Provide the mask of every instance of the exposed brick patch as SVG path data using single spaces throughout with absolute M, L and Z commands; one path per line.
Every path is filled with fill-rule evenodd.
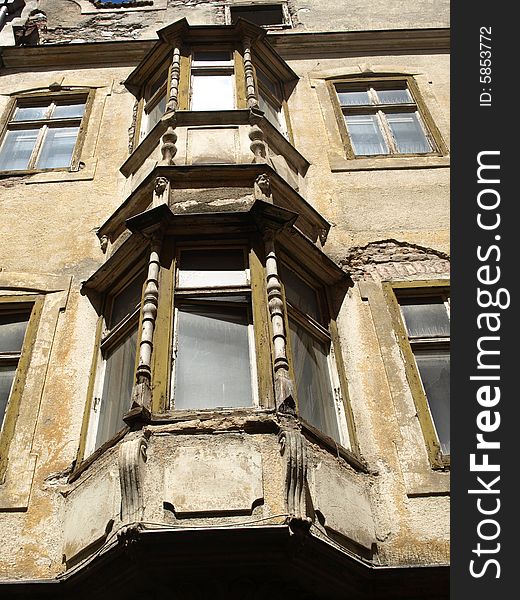
M 429 278 L 434 277 L 449 276 L 450 268 L 449 255 L 436 250 L 392 239 L 387 239 L 351 248 L 346 256 L 342 257 L 338 260 L 339 265 L 351 275 L 352 279 L 357 280 L 369 279 L 380 280 Z

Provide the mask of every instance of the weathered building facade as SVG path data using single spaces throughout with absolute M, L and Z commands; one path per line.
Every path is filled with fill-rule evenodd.
M 30 0 L 0 3 L 2 11 L 0 101 L 0 586 L 0 597 L 100 598 L 447 598 L 449 550 L 449 55 L 448 2 L 427 0 L 326 2 L 322 1 Z

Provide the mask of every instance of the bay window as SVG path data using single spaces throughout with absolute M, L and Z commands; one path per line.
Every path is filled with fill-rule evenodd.
M 187 239 L 177 241 L 176 234 L 163 238 L 158 281 L 158 301 L 151 362 L 151 418 L 162 420 L 169 418 L 179 419 L 194 411 L 245 409 L 272 409 L 276 407 L 273 334 L 268 300 L 263 241 L 256 233 L 250 239 L 223 237 L 218 241 L 203 236 L 195 242 Z M 291 258 L 279 258 L 278 274 L 284 293 L 285 335 L 289 374 L 294 382 L 298 415 L 314 435 L 319 432 L 352 451 L 350 426 L 344 404 L 345 384 L 340 375 L 341 365 L 337 361 L 325 288 L 316 278 L 295 265 Z M 131 408 L 132 389 L 135 383 L 140 332 L 141 297 L 146 274 L 134 271 L 134 275 L 109 293 L 106 303 L 105 330 L 101 336 L 98 362 L 86 449 L 87 455 L 113 438 L 126 426 L 122 418 Z

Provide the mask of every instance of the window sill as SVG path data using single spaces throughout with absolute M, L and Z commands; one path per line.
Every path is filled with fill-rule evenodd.
M 361 472 L 368 473 L 368 467 L 364 460 L 354 454 L 354 453 L 338 443 L 333 439 L 311 425 L 304 420 L 299 418 L 304 434 L 312 441 L 324 447 L 338 457 L 343 459 L 352 467 L 356 470 Z
M 407 496 L 412 497 L 443 496 L 450 496 L 450 472 L 447 468 L 446 470 L 432 470 L 426 473 L 409 472 L 403 471 Z
M 368 171 L 375 170 L 414 169 L 439 168 L 449 168 L 450 164 L 450 156 L 429 155 L 421 156 L 388 156 L 380 157 L 347 159 L 343 156 L 330 152 L 328 157 L 330 166 L 332 172 Z
M 93 180 L 97 164 L 97 159 L 91 159 L 88 165 L 79 170 L 72 171 L 68 169 L 27 170 L 5 171 L 0 171 L 0 179 L 15 177 L 26 177 L 23 183 L 28 184 L 50 182 L 76 181 Z

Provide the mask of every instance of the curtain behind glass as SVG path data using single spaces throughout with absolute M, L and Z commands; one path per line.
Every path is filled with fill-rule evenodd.
M 298 401 L 298 409 L 300 416 L 321 431 L 341 443 L 338 427 L 336 411 L 334 405 L 328 362 L 328 346 L 314 338 L 301 326 L 290 319 L 289 324 L 293 365 Z
M 397 149 L 399 153 L 430 153 L 432 149 L 426 137 L 415 113 L 387 113 L 386 117 L 396 143 Z
M 130 409 L 131 396 L 134 380 L 134 373 L 137 339 L 137 327 L 107 356 L 102 397 L 100 411 L 98 430 L 96 441 L 97 448 L 112 437 L 126 425 L 121 417 Z
M 65 167 L 70 166 L 72 155 L 80 127 L 66 127 L 64 128 L 49 128 L 46 133 L 41 152 L 36 167 L 41 169 Z
M 5 137 L 3 146 L 0 152 L 0 170 L 23 170 L 27 168 L 39 131 L 39 129 L 27 129 L 25 130 L 18 130 L 8 131 Z
M 247 308 L 240 306 L 214 306 L 202 303 L 195 305 L 185 305 L 178 308 L 178 334 L 175 379 L 175 409 L 198 409 L 224 407 L 243 407 L 252 405 L 252 399 Z
M 388 154 L 388 148 L 379 127 L 378 121 L 376 115 L 345 115 L 345 120 L 355 154 L 358 155 L 367 155 Z

